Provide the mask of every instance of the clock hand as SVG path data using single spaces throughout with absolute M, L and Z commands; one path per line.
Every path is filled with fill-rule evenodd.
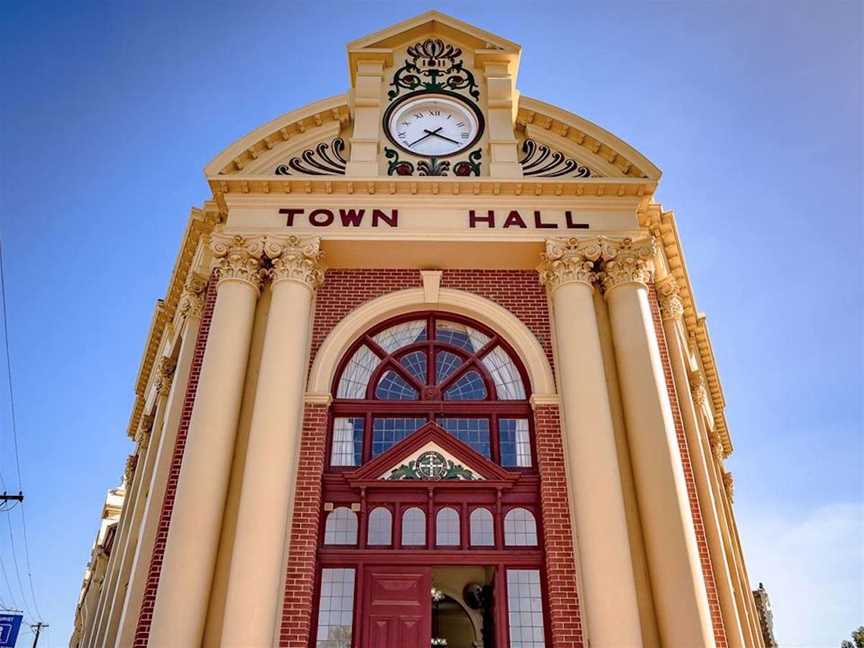
M 424 128 L 424 130 L 427 134 L 418 139 L 413 142 L 409 143 L 408 146 L 413 146 L 423 140 L 433 135 L 435 135 L 444 127 L 440 127 L 434 131 L 430 131 Z
M 445 136 L 441 135 L 437 132 L 433 132 L 435 133 L 430 133 L 440 138 L 455 144 L 459 145 L 461 143 L 457 141 Z

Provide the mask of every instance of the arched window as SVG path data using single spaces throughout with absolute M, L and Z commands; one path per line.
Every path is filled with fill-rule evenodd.
M 415 507 L 411 507 L 404 512 L 402 518 L 401 542 L 403 546 L 422 546 L 426 544 L 426 517 L 424 512 L 419 508 Z
M 457 511 L 449 507 L 445 507 L 438 511 L 436 518 L 436 545 L 441 546 L 456 546 L 460 544 L 460 520 Z
M 536 522 L 533 514 L 528 510 L 524 508 L 513 508 L 505 514 L 504 523 L 505 546 L 536 546 L 538 542 Z
M 455 315 L 434 313 L 408 315 L 380 324 L 359 338 L 342 361 L 333 384 L 334 399 L 329 458 L 331 468 L 360 465 L 387 450 L 432 420 L 480 454 L 508 468 L 530 468 L 534 465 L 527 375 L 506 342 L 485 326 Z
M 470 544 L 473 546 L 495 546 L 493 517 L 491 512 L 485 508 L 475 508 L 470 515 Z
M 371 511 L 368 520 L 368 545 L 390 545 L 392 542 L 392 515 L 389 509 L 382 507 L 377 507 Z
M 325 536 L 324 543 L 328 545 L 357 545 L 358 523 L 357 516 L 350 508 L 344 507 L 337 507 L 327 515 L 325 527 Z

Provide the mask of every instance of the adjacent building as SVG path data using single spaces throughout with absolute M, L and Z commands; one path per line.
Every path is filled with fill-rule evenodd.
M 122 511 L 110 518 L 111 542 L 101 532 L 76 616 L 75 647 L 283 646 L 297 648 L 552 648 L 645 646 L 765 647 L 733 514 L 731 477 L 723 463 L 732 451 L 722 391 L 705 317 L 697 309 L 674 216 L 654 200 L 661 171 L 638 151 L 598 126 L 561 108 L 519 94 L 520 46 L 438 12 L 430 12 L 348 44 L 348 92 L 280 116 L 227 147 L 204 169 L 213 197 L 192 211 L 165 297 L 157 302 L 138 377 L 128 433 L 135 445 L 124 477 Z M 569 60 L 548 61 L 566 78 Z

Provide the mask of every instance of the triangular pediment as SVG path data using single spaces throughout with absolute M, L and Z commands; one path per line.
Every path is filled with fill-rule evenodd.
M 435 423 L 430 422 L 361 468 L 344 476 L 350 482 L 385 481 L 475 481 L 499 480 L 510 481 L 518 478 L 480 454 Z
M 349 56 L 367 50 L 378 50 L 395 49 L 408 42 L 432 35 L 436 35 L 457 40 L 477 50 L 493 50 L 517 54 L 522 50 L 519 45 L 509 40 L 481 29 L 437 11 L 429 11 L 358 39 L 348 44 Z

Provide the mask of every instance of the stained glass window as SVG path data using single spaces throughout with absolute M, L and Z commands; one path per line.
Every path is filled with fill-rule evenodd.
M 514 508 L 507 512 L 504 519 L 504 528 L 505 544 L 509 546 L 536 546 L 538 543 L 536 522 L 534 516 L 529 510 L 522 508 Z
M 337 398 L 354 399 L 365 399 L 366 390 L 371 374 L 381 361 L 367 346 L 360 346 L 345 367 L 337 389 Z
M 371 512 L 368 519 L 368 545 L 390 545 L 392 540 L 392 515 L 389 509 L 385 507 L 376 507 Z
M 344 507 L 337 507 L 327 515 L 325 527 L 325 536 L 324 543 L 328 545 L 353 545 L 357 544 L 358 523 L 356 514 L 350 508 Z
M 545 639 L 541 590 L 539 569 L 507 569 L 507 580 L 508 624 L 509 630 L 511 648 L 545 648 Z
M 460 520 L 457 511 L 449 507 L 445 507 L 438 511 L 436 518 L 436 544 L 439 546 L 456 546 L 460 544 Z
M 497 397 L 502 400 L 520 400 L 526 397 L 520 373 L 511 357 L 500 347 L 496 347 L 484 356 L 482 361 L 492 377 L 496 387 Z
M 331 452 L 331 466 L 356 466 L 361 464 L 364 423 L 364 417 L 336 417 L 333 423 L 333 434 Z
M 355 575 L 354 569 L 346 568 L 333 569 L 324 567 L 321 571 L 321 585 L 319 597 L 319 608 L 316 641 L 316 648 L 350 648 L 352 643 L 353 612 Z
M 373 340 L 387 352 L 392 353 L 415 342 L 421 341 L 426 339 L 426 322 L 422 320 L 401 323 L 385 329 L 373 337 Z
M 470 544 L 473 546 L 494 546 L 495 542 L 494 537 L 494 526 L 492 513 L 487 508 L 477 508 L 472 511 L 469 519 L 470 535 Z
M 380 417 L 374 419 L 373 426 L 372 455 L 376 456 L 382 453 L 421 427 L 428 420 L 424 418 L 392 417 Z
M 515 419 L 503 418 L 498 420 L 501 465 L 507 467 L 528 467 L 532 466 L 531 445 L 529 434 L 529 423 L 527 419 Z
M 445 400 L 484 400 L 487 395 L 486 387 L 480 374 L 476 371 L 472 370 L 463 375 L 445 392 L 444 396 Z
M 426 543 L 426 516 L 422 509 L 415 507 L 411 507 L 403 513 L 402 519 L 401 542 L 403 546 L 424 546 Z
M 388 370 L 381 378 L 376 388 L 375 397 L 381 400 L 416 400 L 418 397 L 418 392 L 399 375 L 394 371 Z
M 489 428 L 489 419 L 483 418 L 451 418 L 439 418 L 437 421 L 443 428 L 455 436 L 461 441 L 472 447 L 475 451 L 487 457 L 491 456 Z

